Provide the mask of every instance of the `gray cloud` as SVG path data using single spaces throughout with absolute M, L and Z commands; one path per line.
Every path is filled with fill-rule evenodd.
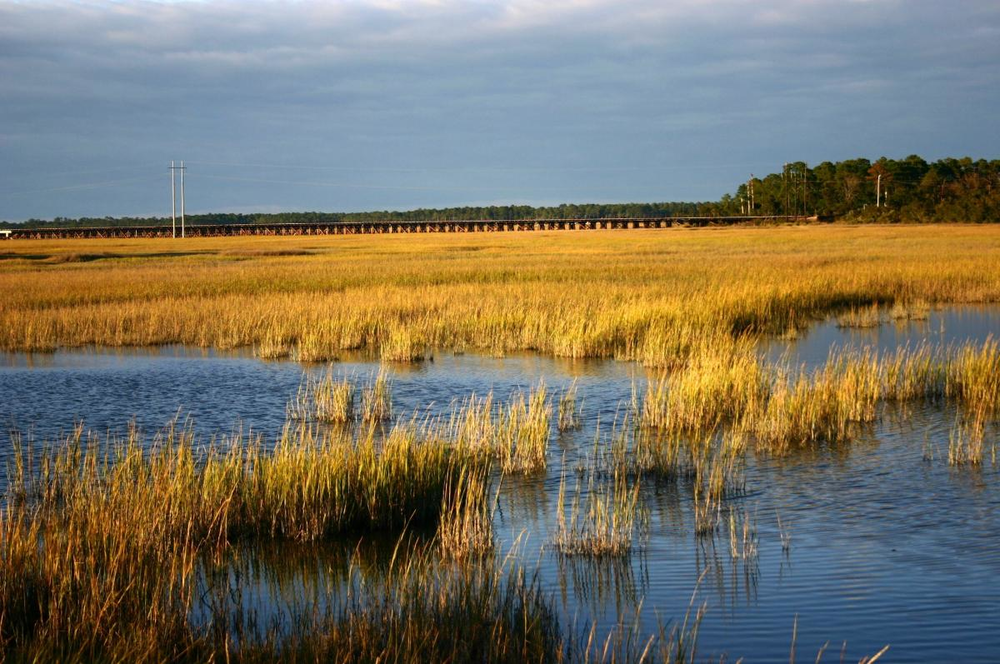
M 993 124 L 1000 100 L 1000 6 L 989 0 L 969 0 L 946 7 L 932 0 L 620 1 L 615 0 L 464 2 L 454 0 L 319 2 L 0 2 L 0 217 L 163 213 L 169 203 L 165 165 L 172 158 L 190 161 L 189 199 L 193 209 L 376 209 L 495 201 L 538 202 L 717 198 L 750 172 L 774 171 L 784 161 L 908 154 L 997 156 L 1000 137 Z

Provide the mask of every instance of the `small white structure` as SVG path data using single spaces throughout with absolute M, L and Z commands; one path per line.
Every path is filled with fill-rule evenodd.
M 12 232 L 11 230 L 7 229 L 0 229 L 0 238 L 7 239 L 9 238 Z

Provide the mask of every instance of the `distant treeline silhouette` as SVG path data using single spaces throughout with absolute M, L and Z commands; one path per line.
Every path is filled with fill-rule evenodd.
M 573 218 L 646 217 L 719 215 L 718 203 L 685 203 L 570 204 L 542 207 L 522 205 L 478 207 L 456 207 L 437 209 L 418 209 L 407 211 L 331 212 L 234 213 L 189 214 L 185 217 L 188 224 L 318 223 L 342 222 L 475 220 L 502 220 Z M 125 226 L 169 225 L 172 219 L 168 217 L 86 217 L 77 218 L 57 217 L 51 220 L 30 219 L 22 223 L 26 227 L 54 226 L 59 227 Z
M 214 213 L 187 215 L 188 224 L 308 223 L 390 221 L 425 221 L 471 219 L 501 220 L 575 218 L 765 215 L 818 215 L 851 221 L 918 222 L 1000 222 L 1000 160 L 946 158 L 930 163 L 915 154 L 900 160 L 882 158 L 873 162 L 863 158 L 834 162 L 823 162 L 811 168 L 804 162 L 787 163 L 780 171 L 742 183 L 733 194 L 726 194 L 717 202 L 692 202 L 569 204 L 539 207 L 522 205 L 360 212 Z M 31 219 L 19 224 L 27 227 L 138 226 L 170 224 L 170 217 L 57 217 L 50 220 Z M 6 228 L 16 224 L 1 222 Z
M 752 187 L 753 214 L 816 214 L 857 221 L 950 222 L 1000 222 L 1000 160 L 944 159 L 930 163 L 915 154 L 900 160 L 882 158 L 874 162 L 862 158 L 836 162 L 823 162 L 813 167 L 801 162 L 787 163 L 781 171 L 741 185 L 734 196 L 724 196 L 720 204 L 725 210 L 744 209 Z

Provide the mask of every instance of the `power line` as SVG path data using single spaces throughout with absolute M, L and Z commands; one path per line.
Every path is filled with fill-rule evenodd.
M 159 176 L 148 175 L 138 177 L 99 182 L 86 183 L 57 187 L 9 192 L 0 192 L 0 196 L 15 196 L 57 192 L 62 191 L 70 191 L 91 189 L 117 185 L 126 183 L 152 180 Z
M 385 185 L 375 185 L 356 183 L 295 180 L 285 180 L 200 174 L 198 176 L 203 178 L 227 181 L 260 183 L 342 188 L 366 189 L 375 190 L 430 191 L 477 192 L 487 191 L 494 192 L 499 191 L 491 186 L 469 187 L 425 186 Z M 527 189 L 518 187 L 517 192 L 534 191 L 549 191 L 546 189 Z
M 343 166 L 259 163 L 224 162 L 205 161 L 191 161 L 192 164 L 241 168 L 266 168 L 300 170 L 357 172 L 391 172 L 408 173 L 469 171 L 494 172 L 635 172 L 720 169 L 764 166 L 763 162 L 750 162 L 702 165 L 650 166 L 611 167 L 607 166 L 583 167 L 567 167 L 551 166 L 529 167 L 479 166 L 422 167 Z
M 42 173 L 35 173 L 37 177 L 53 178 L 54 177 L 89 175 L 130 170 L 136 170 L 135 165 L 125 165 L 112 167 L 96 169 L 83 169 L 64 171 L 46 171 Z

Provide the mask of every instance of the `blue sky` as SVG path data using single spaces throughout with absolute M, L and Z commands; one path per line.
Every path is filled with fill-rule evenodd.
M 837 160 L 859 156 L 1000 157 L 1000 4 L 994 0 L 679 0 L 513 0 L 494 2 L 435 0 L 103 2 L 0 2 L 0 219 L 169 214 L 169 160 L 186 160 L 188 211 L 368 210 L 488 204 L 717 199 L 748 176 L 780 170 L 782 162 Z

